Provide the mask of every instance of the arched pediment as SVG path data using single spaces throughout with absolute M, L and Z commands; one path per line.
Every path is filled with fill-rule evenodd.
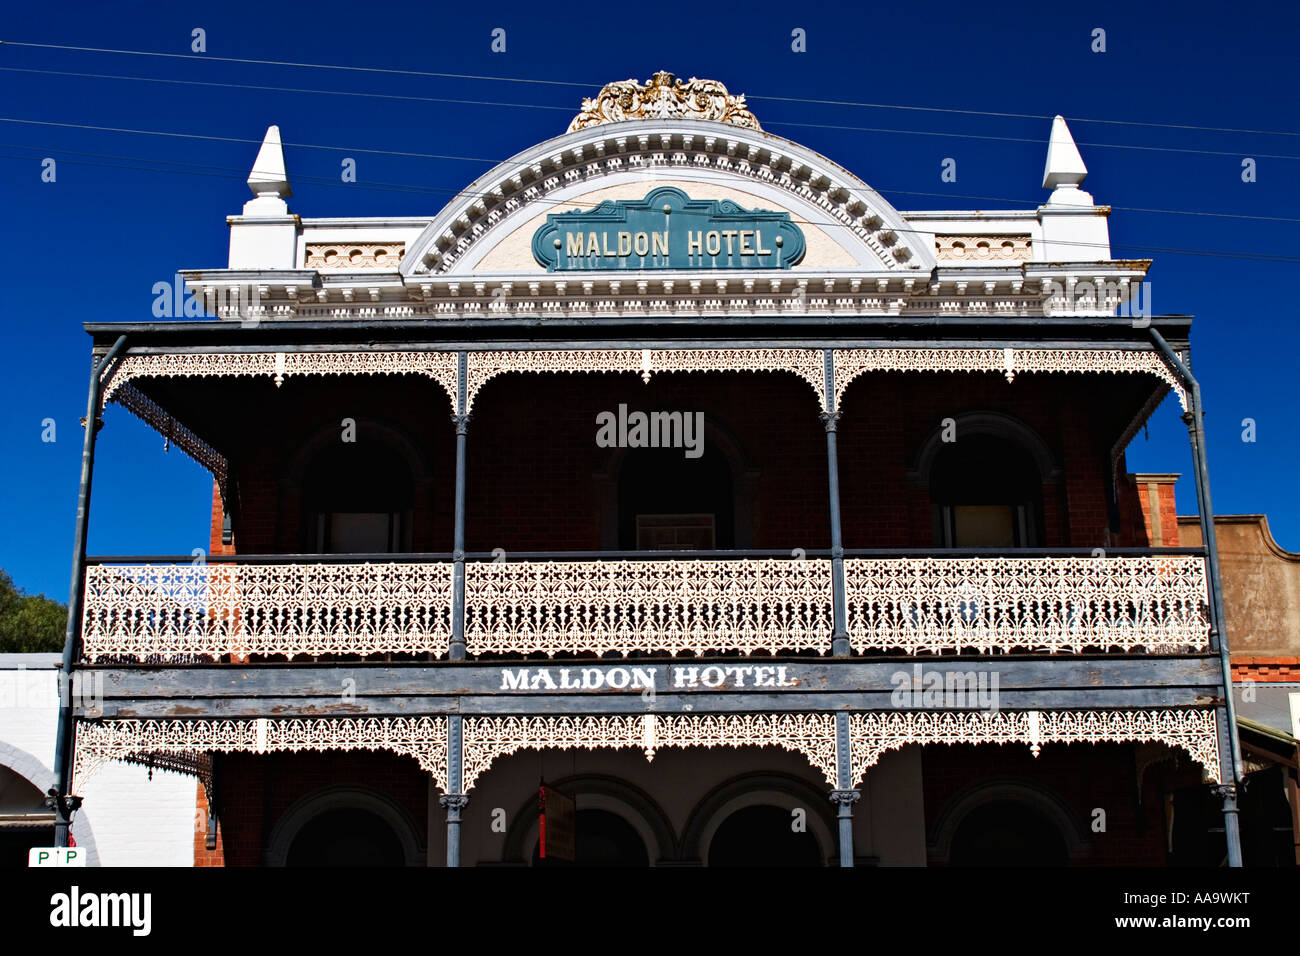
M 798 144 L 763 131 L 715 121 L 683 119 L 640 119 L 605 123 L 569 132 L 517 154 L 482 176 L 448 204 L 410 246 L 399 267 L 404 275 L 516 276 L 549 271 L 534 249 L 537 234 L 564 213 L 588 213 L 607 203 L 617 210 L 646 201 L 651 191 L 670 187 L 694 202 L 786 219 L 803 235 L 804 253 L 798 260 L 776 264 L 749 258 L 746 274 L 927 271 L 935 267 L 935 253 L 924 237 L 912 232 L 897 211 L 865 183 L 839 165 Z M 658 266 L 654 274 L 725 272 L 735 275 L 738 269 L 679 267 L 676 257 L 672 268 Z M 650 272 L 635 262 L 617 268 L 574 270 L 577 275 Z

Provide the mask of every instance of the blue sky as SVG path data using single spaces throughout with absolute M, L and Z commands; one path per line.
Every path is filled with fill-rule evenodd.
M 380 7 L 322 0 L 309 6 L 227 3 L 188 13 L 178 4 L 145 3 L 25 5 L 6 11 L 6 41 L 189 54 L 193 28 L 206 30 L 207 61 L 0 45 L 0 117 L 19 120 L 210 136 L 209 140 L 0 121 L 0 181 L 7 249 L 0 262 L 6 369 L 0 380 L 0 563 L 24 589 L 66 599 L 89 357 L 82 321 L 150 319 L 154 285 L 179 269 L 225 266 L 225 220 L 250 197 L 243 181 L 267 124 L 280 125 L 295 194 L 290 207 L 301 215 L 431 215 L 494 162 L 563 131 L 581 99 L 611 79 L 646 78 L 656 70 L 715 78 L 747 96 L 764 128 L 806 144 L 859 174 L 899 208 L 1028 208 L 1047 196 L 1039 187 L 1051 114 L 1067 115 L 1090 172 L 1085 188 L 1115 209 L 1109 222 L 1116 257 L 1151 257 L 1155 311 L 1193 313 L 1193 356 L 1205 393 L 1215 508 L 1220 513 L 1265 513 L 1281 546 L 1300 551 L 1300 509 L 1295 500 L 1300 404 L 1293 369 L 1300 342 L 1293 302 L 1300 271 L 1300 121 L 1294 99 L 1300 9 L 1156 4 L 829 5 L 774 3 L 605 6 L 517 3 Z M 207 544 L 210 477 L 127 413 L 110 406 L 99 446 L 90 541 L 91 553 L 185 553 Z M 1185 473 L 1178 489 L 1180 513 L 1195 510 L 1186 433 L 1170 397 L 1128 450 L 1131 470 Z M 516 83 L 217 62 L 216 55 L 579 83 Z M 1024 114 L 1006 117 L 787 102 L 780 97 Z M 1286 136 L 1089 122 L 1084 119 L 1291 132 Z M 199 85 L 232 84 L 424 98 L 391 99 Z M 358 183 L 340 182 L 340 160 L 357 158 Z M 1257 182 L 1242 183 L 1243 157 L 1257 158 Z M 957 182 L 939 180 L 944 158 L 957 159 Z M 108 79 L 108 75 L 186 80 L 191 85 Z M 40 181 L 44 157 L 57 159 L 56 182 Z M 1092 53 L 1092 30 L 1106 30 L 1106 53 Z M 807 53 L 790 49 L 794 29 L 806 30 Z M 506 52 L 489 50 L 497 27 L 506 30 Z M 361 150 L 435 154 L 462 159 L 404 157 Z M 1244 418 L 1256 422 L 1256 442 L 1242 441 Z M 56 442 L 42 442 L 43 420 L 54 419 Z M 489 101 L 506 106 L 431 102 L 426 98 Z M 1181 215 L 1136 210 L 1181 210 L 1224 215 Z M 1178 254 L 1158 249 L 1213 251 L 1219 256 Z

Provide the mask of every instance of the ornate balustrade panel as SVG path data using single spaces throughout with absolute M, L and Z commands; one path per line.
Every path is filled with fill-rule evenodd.
M 1150 555 L 1146 556 L 847 559 L 845 565 L 848 629 L 854 650 L 901 650 L 911 653 L 1022 651 L 1080 652 L 1085 650 L 1166 653 L 1208 648 L 1208 597 L 1204 559 L 1195 555 Z
M 83 653 L 89 661 L 120 658 L 162 663 L 198 658 L 217 659 L 225 655 L 283 655 L 287 657 L 403 653 L 446 654 L 451 636 L 452 571 L 449 563 L 337 564 L 213 564 L 187 565 L 92 565 L 87 568 L 83 628 Z
M 554 561 L 473 563 L 466 566 L 466 641 L 469 654 L 496 653 L 515 655 L 585 651 L 629 655 L 640 652 L 740 652 L 829 651 L 832 626 L 831 567 L 829 561 L 781 559 L 558 562 Z

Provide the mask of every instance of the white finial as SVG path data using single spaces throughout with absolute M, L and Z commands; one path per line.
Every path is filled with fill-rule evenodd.
M 1042 183 L 1043 187 L 1055 190 L 1048 203 L 1091 204 L 1091 197 L 1077 188 L 1086 179 L 1087 170 L 1063 116 L 1056 115 L 1053 122 Z
M 272 195 L 286 198 L 293 195 L 288 181 L 278 125 L 273 125 L 268 128 L 247 183 L 256 196 Z
M 248 186 L 257 198 L 245 204 L 244 215 L 282 216 L 287 214 L 288 208 L 284 199 L 293 195 L 288 179 L 278 126 L 273 125 L 268 128 L 247 181 Z
M 1087 175 L 1087 169 L 1084 163 L 1063 117 L 1057 114 L 1053 122 L 1042 184 L 1044 188 L 1054 189 L 1062 185 L 1070 184 L 1076 186 L 1082 183 Z

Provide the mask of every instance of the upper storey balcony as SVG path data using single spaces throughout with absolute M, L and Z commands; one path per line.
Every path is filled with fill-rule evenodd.
M 571 371 L 557 363 L 554 375 L 508 373 L 481 379 L 469 420 L 448 415 L 440 384 L 411 375 L 372 376 L 133 378 L 130 385 L 154 407 L 184 410 L 186 431 L 221 458 L 211 555 L 202 562 L 101 556 L 87 565 L 82 637 L 85 660 L 164 664 L 208 661 L 393 660 L 830 655 L 835 648 L 837 606 L 849 652 L 858 655 L 1189 654 L 1208 650 L 1205 556 L 1198 550 L 1151 547 L 1133 498 L 1111 490 L 1108 470 L 1122 466 L 1121 444 L 1161 383 L 1146 376 L 951 374 L 872 373 L 843 381 L 828 417 L 817 392 L 793 374 L 751 372 L 626 374 Z M 826 422 L 836 424 L 841 560 L 832 549 Z M 464 559 L 455 554 L 457 423 L 465 433 Z

